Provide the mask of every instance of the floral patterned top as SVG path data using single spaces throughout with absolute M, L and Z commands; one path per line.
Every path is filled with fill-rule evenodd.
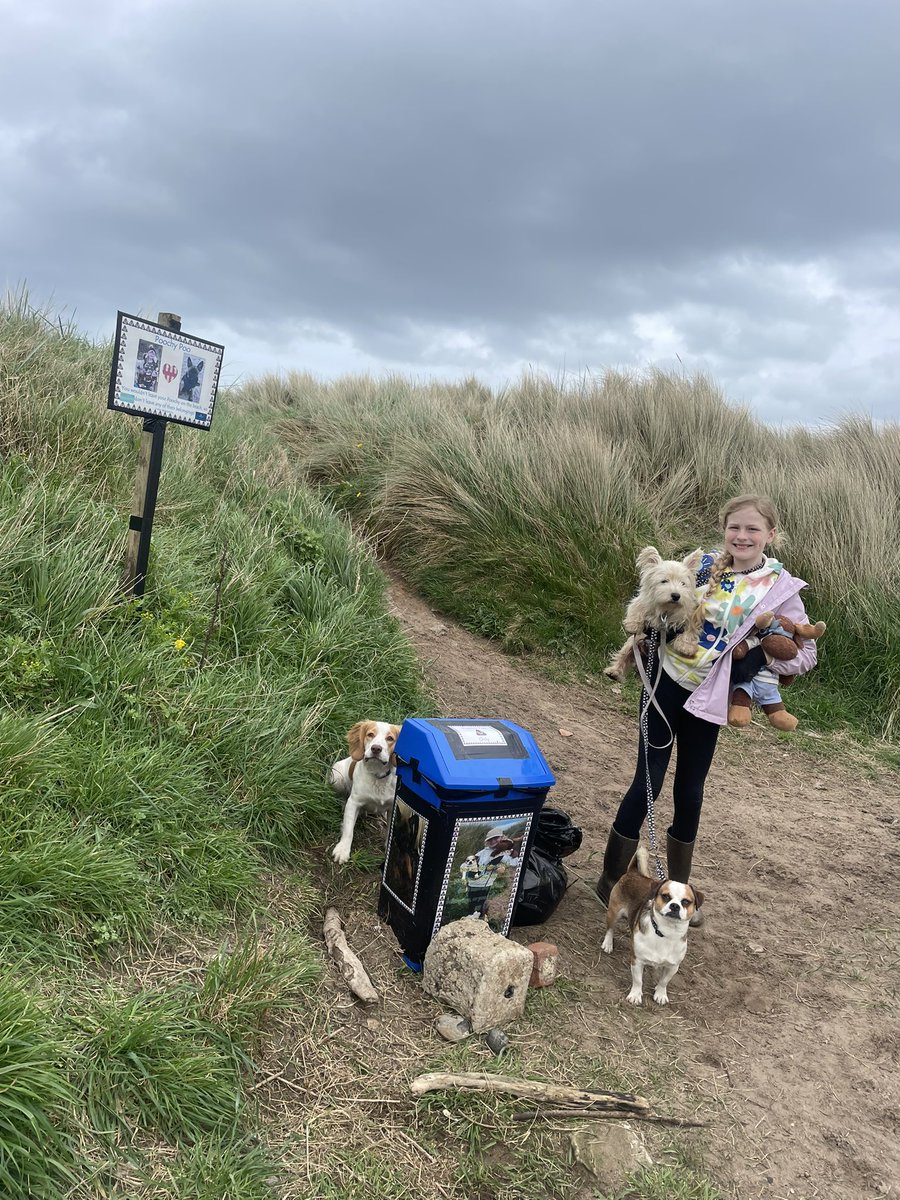
M 752 611 L 759 606 L 784 569 L 780 562 L 768 557 L 759 569 L 747 575 L 726 572 L 713 595 L 706 595 L 711 570 L 717 554 L 704 554 L 697 576 L 697 590 L 702 602 L 703 620 L 697 652 L 689 658 L 679 655 L 672 650 L 671 643 L 667 644 L 662 659 L 663 666 L 670 678 L 691 692 L 703 682 L 714 664 L 726 647 L 728 638 L 738 629 Z

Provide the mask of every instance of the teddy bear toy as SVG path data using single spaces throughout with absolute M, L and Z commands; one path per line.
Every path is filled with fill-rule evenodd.
M 751 723 L 753 703 L 757 704 L 766 714 L 770 724 L 778 730 L 790 732 L 796 729 L 799 720 L 786 710 L 777 684 L 755 678 L 737 685 L 733 691 L 728 718 L 729 726 L 745 727 Z M 766 611 L 755 619 L 758 641 L 769 659 L 785 661 L 795 658 L 803 640 L 818 640 L 826 630 L 826 623 L 820 620 L 814 624 L 794 622 L 784 615 Z M 735 661 L 743 660 L 751 646 L 748 639 L 735 646 L 732 656 Z M 793 676 L 779 677 L 784 686 L 791 684 Z

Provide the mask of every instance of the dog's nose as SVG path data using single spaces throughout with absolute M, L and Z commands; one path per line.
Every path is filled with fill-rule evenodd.
M 370 747 L 371 754 L 376 755 L 381 755 L 384 749 L 379 745 L 373 743 Z
M 674 603 L 680 600 L 680 593 L 673 591 L 671 594 L 671 598 Z

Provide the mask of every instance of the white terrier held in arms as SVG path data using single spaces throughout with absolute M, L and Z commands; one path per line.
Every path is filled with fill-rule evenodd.
M 641 647 L 651 630 L 657 630 L 661 640 L 670 640 L 676 653 L 689 657 L 697 651 L 702 612 L 696 584 L 696 571 L 702 557 L 702 551 L 698 549 L 681 560 L 663 560 L 655 547 L 649 546 L 641 550 L 636 560 L 640 573 L 640 587 L 626 609 L 623 626 L 629 637 L 612 658 L 604 673 L 610 678 L 620 681 L 634 665 L 634 646 Z

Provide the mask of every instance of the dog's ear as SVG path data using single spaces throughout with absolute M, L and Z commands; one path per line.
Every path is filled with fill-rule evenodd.
M 662 561 L 658 550 L 652 546 L 647 546 L 642 549 L 637 556 L 636 563 L 637 567 L 642 571 L 651 566 L 657 565 Z
M 696 571 L 699 566 L 703 556 L 703 550 L 698 547 L 683 558 L 682 561 L 683 565 L 690 570 Z
M 704 900 L 704 895 L 699 889 L 691 885 L 694 896 L 695 903 L 695 907 L 699 909 Z
M 365 742 L 365 732 L 369 722 L 364 719 L 354 724 L 348 732 L 347 739 L 351 753 L 351 757 L 356 760 L 360 760 L 364 758 Z

